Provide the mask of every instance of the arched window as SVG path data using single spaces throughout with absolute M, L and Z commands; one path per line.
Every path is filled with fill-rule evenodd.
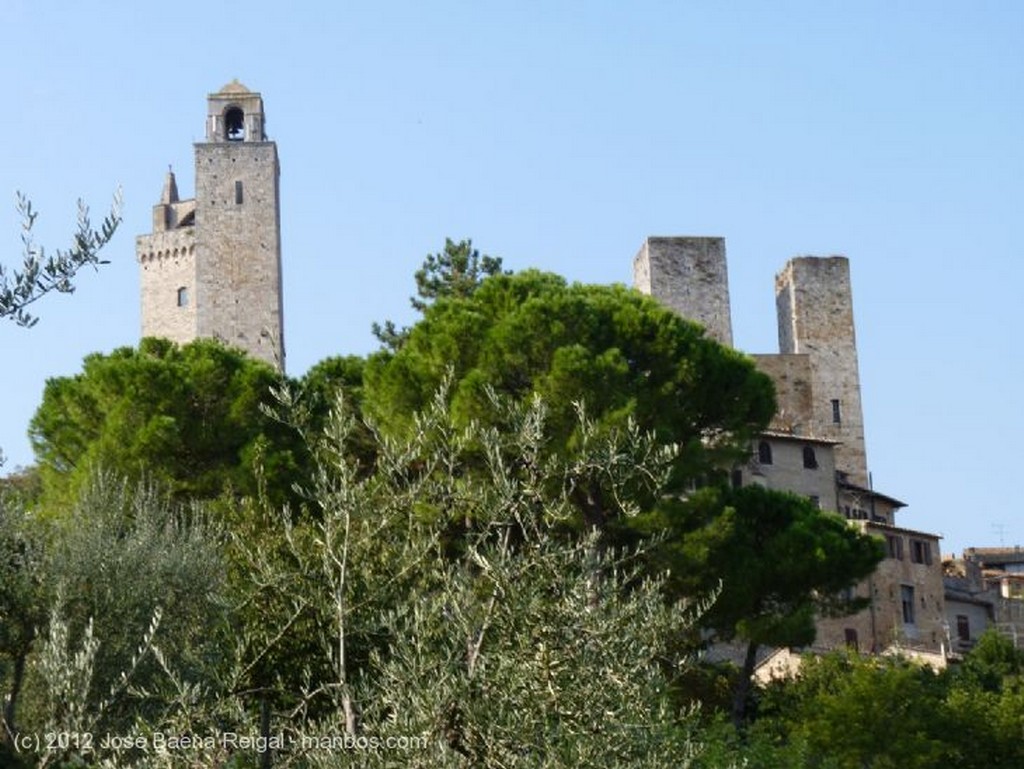
M 226 138 L 230 141 L 241 141 L 245 139 L 244 116 L 243 111 L 237 107 L 230 107 L 225 114 L 225 126 Z
M 177 290 L 177 307 L 186 307 L 189 303 L 189 291 L 187 287 L 179 287 Z
M 803 464 L 806 469 L 818 469 L 818 464 L 815 453 L 814 448 L 810 446 L 803 446 Z
M 771 445 L 766 441 L 761 441 L 758 445 L 758 463 L 765 465 L 770 465 L 773 463 L 772 450 Z

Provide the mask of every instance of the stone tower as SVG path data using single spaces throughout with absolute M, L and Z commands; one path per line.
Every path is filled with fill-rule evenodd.
M 776 296 L 780 354 L 785 355 L 807 355 L 809 360 L 810 402 L 809 428 L 819 437 L 836 440 L 836 467 L 847 474 L 852 482 L 865 487 L 869 485 L 866 454 L 849 263 L 843 256 L 821 257 L 806 256 L 791 259 L 776 276 Z
M 731 317 L 724 238 L 708 237 L 648 237 L 634 259 L 634 287 L 643 293 L 650 295 L 683 317 L 696 321 L 705 327 L 708 336 L 721 344 L 732 346 Z
M 141 270 L 142 336 L 162 336 L 181 343 L 200 337 L 214 337 L 284 371 L 285 365 L 280 245 L 279 166 L 276 144 L 266 138 L 262 97 L 235 80 L 207 98 L 206 140 L 195 144 L 195 199 L 180 201 L 174 174 L 168 172 L 160 202 L 154 208 L 152 233 L 137 237 L 137 256 Z
M 780 410 L 769 429 L 835 443 L 835 465 L 854 485 L 869 487 L 849 265 L 846 257 L 805 257 L 792 258 L 775 278 L 780 353 L 755 355 L 757 366 L 774 380 Z M 684 317 L 703 324 L 710 338 L 732 347 L 729 294 L 724 239 L 703 237 L 648 237 L 634 260 L 634 286 Z

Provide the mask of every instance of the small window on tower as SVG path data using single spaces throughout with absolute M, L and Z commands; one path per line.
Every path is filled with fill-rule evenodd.
M 189 302 L 189 291 L 187 287 L 180 287 L 177 291 L 177 307 L 184 307 L 188 306 Z
M 915 539 L 911 539 L 911 561 L 918 564 L 931 565 L 932 559 L 931 547 L 929 542 Z
M 814 448 L 810 446 L 803 446 L 803 464 L 806 469 L 818 469 L 818 464 Z
M 243 202 L 243 181 L 235 181 L 235 203 L 240 206 Z
M 895 535 L 886 535 L 889 557 L 894 559 L 901 560 L 903 559 L 903 540 L 901 536 Z
M 840 399 L 831 399 L 832 417 L 833 423 L 837 424 L 841 424 L 841 416 Z
M 903 620 L 904 624 L 915 624 L 915 604 L 914 587 L 910 585 L 901 585 L 901 600 Z
M 969 617 L 965 615 L 957 615 L 957 636 L 960 641 L 970 641 L 971 636 L 970 631 L 970 624 Z
M 244 113 L 239 107 L 231 107 L 225 114 L 225 126 L 226 138 L 230 141 L 240 141 L 244 140 Z

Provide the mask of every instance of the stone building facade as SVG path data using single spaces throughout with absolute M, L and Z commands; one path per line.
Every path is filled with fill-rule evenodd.
M 819 620 L 816 647 L 823 649 L 850 647 L 875 654 L 896 647 L 941 661 L 949 643 L 938 535 L 900 528 L 896 513 L 905 503 L 871 488 L 867 461 L 849 263 L 845 256 L 791 258 L 775 278 L 780 353 L 753 355 L 757 367 L 773 379 L 779 407 L 770 427 L 751 447 L 750 460 L 732 471 L 734 485 L 757 484 L 806 496 L 822 509 L 840 514 L 852 525 L 885 541 L 886 557 L 872 576 L 852 592 L 869 600 L 869 608 L 853 616 Z M 634 260 L 634 287 L 658 299 L 681 315 L 704 325 L 710 338 L 731 345 L 731 326 L 725 246 L 723 238 L 648 238 Z
M 167 174 L 161 198 L 153 210 L 153 231 L 136 239 L 136 250 L 141 276 L 142 335 L 165 337 L 182 344 L 200 337 L 216 338 L 284 371 L 285 362 L 281 267 L 279 165 L 276 143 L 267 139 L 262 97 L 235 80 L 208 97 L 205 141 L 195 143 L 195 199 L 180 200 L 173 171 Z
M 943 560 L 947 622 L 950 628 L 953 651 L 961 654 L 970 651 L 985 630 L 994 629 L 1013 641 L 1016 648 L 1024 648 L 1024 547 L 971 547 L 964 550 L 961 558 L 950 557 Z

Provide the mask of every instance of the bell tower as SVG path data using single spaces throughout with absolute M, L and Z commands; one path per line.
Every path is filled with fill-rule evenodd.
M 208 97 L 206 141 L 195 144 L 196 180 L 197 336 L 218 338 L 284 370 L 283 321 L 281 287 L 279 193 L 279 166 L 276 143 L 267 140 L 262 97 L 235 80 Z
M 285 364 L 280 243 L 279 166 L 276 144 L 266 138 L 263 98 L 235 80 L 207 97 L 205 140 L 195 144 L 195 199 L 179 201 L 174 176 L 169 174 L 160 203 L 154 209 L 154 232 L 137 238 L 137 253 L 142 271 L 142 335 L 163 336 L 182 343 L 198 337 L 214 337 L 284 371 Z

